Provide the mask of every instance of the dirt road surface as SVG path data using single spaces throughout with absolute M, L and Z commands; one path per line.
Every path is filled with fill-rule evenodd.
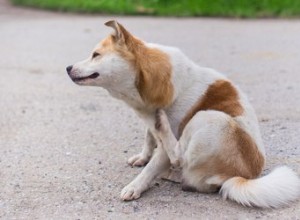
M 300 219 L 300 203 L 296 202 L 288 207 L 275 210 L 267 210 L 243 207 L 233 202 L 225 201 L 217 194 L 204 194 L 181 192 L 180 185 L 159 180 L 138 201 L 124 202 L 119 199 L 121 189 L 139 173 L 142 168 L 131 168 L 126 163 L 127 158 L 140 151 L 143 141 L 144 125 L 125 104 L 110 97 L 107 92 L 99 88 L 79 87 L 72 83 L 65 72 L 65 66 L 87 57 L 96 43 L 112 31 L 102 24 L 109 19 L 115 18 L 137 36 L 147 41 L 180 47 L 189 56 L 201 65 L 212 67 L 226 74 L 247 93 L 257 112 L 267 153 L 266 173 L 277 166 L 287 164 L 300 175 L 300 39 L 300 20 L 245 20 L 225 19 L 128 17 L 96 16 L 52 13 L 12 7 L 5 0 L 0 0 L 0 175 L 0 219 Z

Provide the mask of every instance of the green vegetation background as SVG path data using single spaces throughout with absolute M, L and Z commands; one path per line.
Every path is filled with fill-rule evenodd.
M 170 16 L 203 16 L 226 17 L 300 17 L 300 0 L 11 0 L 14 4 L 59 11 L 77 12 L 84 13 L 99 13 L 110 14 L 147 15 Z

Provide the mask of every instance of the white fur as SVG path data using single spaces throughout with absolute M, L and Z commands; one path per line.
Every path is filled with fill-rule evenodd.
M 289 167 L 283 166 L 274 170 L 269 174 L 260 178 L 252 180 L 248 180 L 245 184 L 238 184 L 236 177 L 229 179 L 223 184 L 220 192 L 224 199 L 228 198 L 237 202 L 245 206 L 255 206 L 259 207 L 268 208 L 272 207 L 275 208 L 286 205 L 291 202 L 299 198 L 300 194 L 300 181 L 295 172 L 293 172 Z
M 108 90 L 111 95 L 122 100 L 134 109 L 139 116 L 145 123 L 147 127 L 146 139 L 142 153 L 132 157 L 127 161 L 132 165 L 144 165 L 149 162 L 140 174 L 122 190 L 121 195 L 122 200 L 130 200 L 139 198 L 142 192 L 148 189 L 152 180 L 170 168 L 170 162 L 185 166 L 183 176 L 188 184 L 199 184 L 199 191 L 208 192 L 211 184 L 221 184 L 225 181 L 219 176 L 208 176 L 204 173 L 200 174 L 193 173 L 193 170 L 189 168 L 202 162 L 220 150 L 229 133 L 225 127 L 233 121 L 248 133 L 256 143 L 260 152 L 265 156 L 265 151 L 261 138 L 257 119 L 254 110 L 243 93 L 237 88 L 244 113 L 240 116 L 233 118 L 224 113 L 216 111 L 202 111 L 197 113 L 186 126 L 181 137 L 179 137 L 178 130 L 179 125 L 186 114 L 192 107 L 205 93 L 209 86 L 218 80 L 227 80 L 226 77 L 214 70 L 198 66 L 183 54 L 179 49 L 155 44 L 146 44 L 146 46 L 156 48 L 164 52 L 169 56 L 172 67 L 172 82 L 174 89 L 173 103 L 165 109 L 169 131 L 164 134 L 157 132 L 155 128 L 155 109 L 149 108 L 143 101 L 135 85 L 136 70 L 129 62 L 117 53 L 111 52 L 95 58 L 90 57 L 84 61 L 76 63 L 70 73 L 71 78 L 76 77 L 86 77 L 96 72 L 100 74 L 96 79 L 89 79 L 79 82 L 80 85 L 100 86 Z M 249 185 L 237 189 L 234 184 L 234 178 L 230 179 L 223 184 L 222 191 L 224 197 L 229 197 L 245 205 L 255 205 L 263 207 L 276 207 L 297 198 L 299 191 L 299 178 L 287 168 L 280 168 L 268 175 L 256 180 L 249 180 Z M 157 151 L 153 151 L 157 145 Z
M 226 79 L 225 76 L 212 69 L 198 66 L 177 48 L 155 44 L 147 44 L 148 46 L 159 49 L 169 55 L 172 66 L 173 71 L 172 76 L 172 81 L 175 90 L 175 94 L 173 98 L 174 102 L 169 108 L 165 109 L 173 132 L 178 139 L 178 128 L 179 124 L 185 115 L 192 106 L 197 102 L 201 95 L 205 93 L 210 84 L 220 79 Z
M 293 201 L 298 199 L 300 195 L 300 180 L 295 172 L 285 166 L 277 168 L 269 174 L 260 178 L 248 180 L 240 177 L 234 177 L 225 181 L 221 176 L 217 175 L 211 176 L 205 173 L 193 172 L 194 168 L 198 166 L 212 156 L 217 153 L 222 146 L 222 135 L 227 134 L 221 130 L 226 130 L 227 123 L 231 120 L 229 116 L 223 113 L 215 111 L 198 112 L 188 124 L 180 140 L 176 145 L 176 140 L 169 127 L 167 117 L 162 111 L 160 119 L 163 128 L 157 134 L 173 165 L 178 161 L 183 165 L 183 178 L 188 185 L 197 186 L 198 191 L 209 192 L 209 185 L 218 185 L 222 186 L 220 192 L 224 199 L 231 199 L 245 206 L 254 206 L 264 208 L 277 208 L 288 204 Z M 199 123 L 204 126 L 199 127 Z M 178 151 L 178 144 L 180 149 Z
M 129 63 L 122 57 L 116 53 L 110 53 L 106 55 L 94 58 L 90 57 L 84 60 L 73 65 L 73 68 L 71 73 L 71 77 L 85 77 L 97 72 L 101 75 L 95 79 L 89 79 L 82 81 L 76 83 L 80 85 L 96 86 L 104 88 L 115 98 L 120 99 L 124 101 L 128 104 L 133 107 L 139 107 L 144 105 L 135 85 L 135 77 L 136 75 L 135 70 L 130 63 Z

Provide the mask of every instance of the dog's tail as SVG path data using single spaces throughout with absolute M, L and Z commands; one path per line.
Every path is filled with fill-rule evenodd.
M 290 202 L 299 198 L 300 196 L 300 180 L 295 172 L 286 166 L 282 166 L 277 168 L 269 174 L 260 178 L 256 179 L 247 179 L 240 177 L 234 177 L 229 179 L 224 182 L 221 188 L 220 192 L 224 199 L 228 198 L 237 202 L 245 206 L 253 206 L 265 208 L 275 208 L 286 205 Z

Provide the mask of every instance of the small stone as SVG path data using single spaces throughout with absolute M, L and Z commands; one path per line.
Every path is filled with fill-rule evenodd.
M 259 121 L 264 122 L 268 122 L 270 120 L 266 118 L 263 118 Z
M 133 205 L 133 210 L 134 212 L 138 212 L 140 210 L 138 206 L 136 204 L 134 207 Z
M 109 205 L 111 206 L 108 210 L 108 212 L 114 212 L 115 210 L 113 205 Z

